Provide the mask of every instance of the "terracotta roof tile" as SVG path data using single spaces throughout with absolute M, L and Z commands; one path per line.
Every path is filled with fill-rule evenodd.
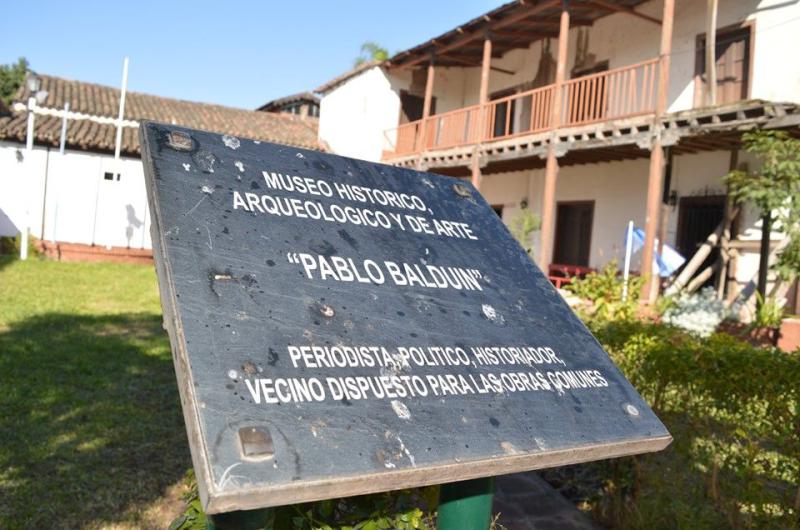
M 320 149 L 317 137 L 318 120 L 286 114 L 277 114 L 239 109 L 218 105 L 167 98 L 135 92 L 127 92 L 124 119 L 133 121 L 152 120 L 242 137 L 312 149 Z M 70 111 L 115 119 L 118 112 L 120 91 L 116 88 L 44 75 L 37 75 L 41 80 L 41 90 L 47 91 L 47 98 L 40 106 L 60 110 L 66 101 L 70 102 Z M 68 121 L 67 143 L 69 147 L 98 151 L 114 151 L 116 128 L 113 124 L 104 124 L 85 119 Z M 24 142 L 26 135 L 26 112 L 12 111 L 11 115 L 0 116 L 0 140 Z M 37 114 L 35 123 L 36 143 L 57 146 L 60 140 L 61 118 Z M 123 127 L 122 153 L 135 156 L 140 153 L 137 130 L 132 127 Z M 23 87 L 15 100 L 24 103 L 28 98 L 27 88 Z
M 318 105 L 319 103 L 319 98 L 311 92 L 302 92 L 272 100 L 259 107 L 257 110 L 262 111 L 270 111 L 281 107 L 281 106 L 296 102 L 308 101 Z

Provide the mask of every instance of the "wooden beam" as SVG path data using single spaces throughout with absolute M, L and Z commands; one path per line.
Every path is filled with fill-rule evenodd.
M 510 30 L 501 30 L 492 32 L 493 36 L 517 38 L 530 38 L 531 40 L 539 38 L 558 38 L 558 31 L 544 31 L 536 29 L 531 29 L 530 31 Z
M 711 106 L 716 105 L 716 88 L 717 83 L 716 70 L 716 36 L 717 14 L 717 0 L 707 0 L 707 21 L 705 47 L 706 95 L 706 105 Z
M 433 89 L 435 73 L 433 57 L 431 57 L 428 65 L 425 91 L 423 105 L 423 115 L 420 123 L 419 136 L 419 157 L 416 164 L 417 169 L 421 168 L 423 156 L 427 148 L 427 141 L 426 137 L 428 121 L 430 114 Z
M 736 206 L 729 186 L 726 186 L 726 200 L 723 213 L 723 230 L 720 241 L 720 267 L 717 279 L 717 297 L 720 301 L 725 299 L 725 293 L 729 286 L 728 267 L 731 256 L 729 245 L 732 235 L 732 230 L 734 222 L 733 212 Z M 729 172 L 738 169 L 738 149 L 731 149 L 729 155 Z
M 646 203 L 645 234 L 640 271 L 644 280 L 640 299 L 649 304 L 653 303 L 657 294 L 657 283 L 653 280 L 652 270 L 655 248 L 655 243 L 659 220 L 659 216 L 664 175 L 664 155 L 660 136 L 656 135 L 651 148 Z M 658 88 L 654 117 L 654 123 L 658 124 L 667 107 L 667 97 L 674 11 L 674 0 L 664 0 L 659 62 L 660 66 Z
M 442 54 L 459 47 L 480 37 L 484 36 L 486 30 L 493 31 L 513 24 L 537 14 L 547 9 L 554 7 L 560 3 L 560 0 L 548 0 L 526 8 L 514 14 L 498 20 L 487 23 L 487 27 L 478 29 L 464 34 L 447 44 L 436 47 L 431 51 L 437 54 Z M 407 68 L 426 61 L 426 56 L 422 56 L 401 64 L 400 68 Z
M 440 55 L 439 58 L 443 60 L 451 60 L 457 62 L 466 66 L 472 66 L 477 67 L 482 65 L 479 63 L 458 55 L 449 55 Z M 492 66 L 489 68 L 494 71 L 500 72 L 505 74 L 512 75 L 516 74 L 516 72 L 498 67 Z
M 492 52 L 492 41 L 488 31 L 484 37 L 479 92 L 479 102 L 480 108 L 478 122 L 479 141 L 483 141 L 483 133 L 485 128 L 486 106 L 489 99 L 489 83 Z M 482 178 L 479 157 L 479 149 L 476 148 L 473 152 L 471 175 L 472 184 L 476 189 L 480 190 Z
M 605 0 L 590 0 L 588 3 L 607 10 L 629 14 L 656 24 L 661 25 L 662 21 L 654 17 L 641 13 L 630 7 L 622 5 L 618 5 Z
M 538 259 L 540 269 L 546 274 L 551 260 L 555 225 L 555 199 L 556 183 L 558 172 L 558 163 L 552 137 L 547 152 L 544 187 L 542 201 L 542 213 L 540 239 L 540 247 Z M 565 1 L 562 5 L 559 33 L 555 83 L 552 101 L 551 128 L 556 131 L 560 124 L 563 85 L 566 77 L 567 51 L 570 15 Z

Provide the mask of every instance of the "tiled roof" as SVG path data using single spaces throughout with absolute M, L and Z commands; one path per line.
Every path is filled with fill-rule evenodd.
M 278 109 L 285 105 L 297 102 L 307 101 L 319 105 L 319 98 L 311 92 L 302 92 L 269 101 L 257 109 L 260 111 L 270 111 Z
M 127 92 L 124 119 L 135 121 L 147 119 L 226 134 L 312 149 L 320 149 L 317 137 L 318 120 L 311 118 L 302 118 L 292 115 L 261 112 L 161 97 L 135 92 Z M 120 91 L 116 88 L 44 75 L 37 75 L 41 80 L 41 90 L 47 91 L 47 99 L 38 106 L 55 110 L 62 110 L 65 102 L 69 102 L 71 112 L 115 119 L 118 113 Z M 66 146 L 93 151 L 114 151 L 116 128 L 113 123 L 101 123 L 88 119 L 69 119 Z M 11 115 L 0 116 L 0 140 L 26 141 L 26 111 L 12 110 Z M 61 117 L 36 114 L 35 143 L 57 146 L 60 140 Z M 122 152 L 129 155 L 139 155 L 138 131 L 136 127 L 123 127 Z M 23 85 L 15 101 L 25 103 L 29 96 L 28 89 Z
M 350 70 L 334 78 L 315 89 L 314 92 L 323 94 L 333 89 L 353 77 L 371 68 L 382 64 L 383 61 L 371 60 L 363 62 Z

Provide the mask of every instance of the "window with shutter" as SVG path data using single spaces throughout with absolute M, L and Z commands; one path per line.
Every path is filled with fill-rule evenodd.
M 748 25 L 725 28 L 717 30 L 715 52 L 716 84 L 716 105 L 736 102 L 748 98 L 751 70 L 752 23 Z M 706 61 L 706 35 L 702 34 L 697 36 L 696 55 L 695 84 L 695 107 L 700 107 L 708 105 L 707 97 L 708 91 Z

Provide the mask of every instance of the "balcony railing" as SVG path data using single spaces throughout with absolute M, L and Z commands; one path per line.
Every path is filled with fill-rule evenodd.
M 547 131 L 553 128 L 553 107 L 556 89 L 554 84 L 493 100 L 483 106 L 475 105 L 431 116 L 425 120 L 419 120 L 401 125 L 386 132 L 389 148 L 384 158 L 402 157 L 424 151 L 477 144 Z M 579 126 L 607 120 L 618 119 L 653 113 L 655 108 L 655 91 L 658 75 L 657 58 L 643 62 L 566 81 L 562 86 L 559 120 L 561 127 Z

